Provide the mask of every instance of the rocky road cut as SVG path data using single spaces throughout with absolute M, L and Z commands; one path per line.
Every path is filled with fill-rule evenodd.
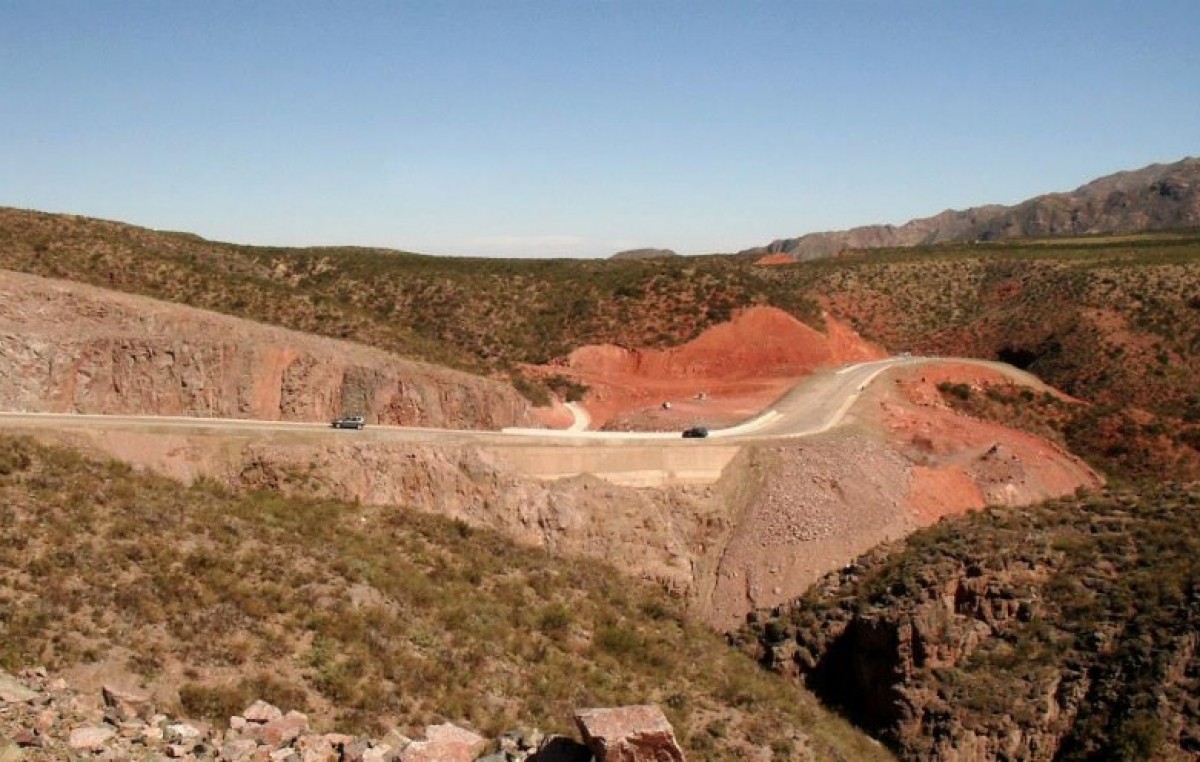
M 99 430 L 170 434 L 225 436 L 242 439 L 317 438 L 332 442 L 343 441 L 486 447 L 520 472 L 540 478 L 558 478 L 587 473 L 627 486 L 658 486 L 671 483 L 712 483 L 744 443 L 817 435 L 839 425 L 868 386 L 886 372 L 899 367 L 948 362 L 940 358 L 896 357 L 820 371 L 806 378 L 762 413 L 736 426 L 711 431 L 708 439 L 683 439 L 679 432 L 607 432 L 514 428 L 497 431 L 466 430 L 372 425 L 361 431 L 331 429 L 328 423 L 157 416 L 127 416 L 0 412 L 0 427 L 19 430 Z M 1004 364 L 977 360 L 952 360 L 994 368 L 1024 383 L 1041 386 L 1036 378 Z

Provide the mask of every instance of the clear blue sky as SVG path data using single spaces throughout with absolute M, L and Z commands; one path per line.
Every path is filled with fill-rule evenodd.
M 1042 192 L 1071 189 L 1096 176 L 1200 153 L 1200 0 L 1119 2 L 975 1 L 783 2 L 498 2 L 248 2 L 0 0 L 0 205 L 85 214 L 246 243 L 375 245 L 434 253 L 509 256 L 601 256 L 635 246 L 669 247 L 686 254 L 735 250 L 806 232 L 924 216 L 951 207 L 1013 202 Z

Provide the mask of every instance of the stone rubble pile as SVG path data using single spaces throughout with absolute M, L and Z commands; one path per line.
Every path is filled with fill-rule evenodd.
M 43 668 L 24 670 L 17 677 L 0 670 L 0 762 L 48 762 L 52 760 L 186 760 L 214 762 L 496 762 L 684 762 L 669 722 L 656 706 L 580 710 L 575 716 L 586 745 L 562 736 L 546 736 L 535 729 L 510 730 L 493 741 L 450 723 L 428 726 L 422 739 L 409 739 L 394 729 L 380 739 L 314 731 L 304 713 L 282 710 L 260 699 L 232 718 L 223 732 L 203 722 L 170 717 L 158 711 L 148 696 L 110 686 L 104 687 L 99 697 L 74 692 L 63 679 L 51 679 Z

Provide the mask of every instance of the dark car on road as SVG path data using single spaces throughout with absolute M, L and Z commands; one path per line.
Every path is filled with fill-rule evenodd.
M 333 428 L 344 429 L 355 429 L 360 430 L 364 428 L 365 424 L 364 416 L 358 415 L 353 416 L 345 416 L 335 419 L 331 424 Z
M 683 438 L 707 438 L 709 434 L 708 428 L 701 426 L 695 426 L 684 430 L 682 434 Z

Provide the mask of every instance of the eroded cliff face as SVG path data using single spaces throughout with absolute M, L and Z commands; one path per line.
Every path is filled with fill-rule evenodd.
M 948 363 L 943 366 L 896 369 L 868 389 L 848 417 L 846 426 L 819 437 L 781 441 L 762 448 L 756 460 L 761 488 L 736 508 L 736 528 L 721 554 L 717 572 L 705 594 L 705 617 L 723 632 L 738 627 L 750 611 L 785 603 L 804 591 L 829 570 L 839 568 L 880 543 L 900 538 L 941 518 L 997 504 L 1026 505 L 1103 486 L 1101 477 L 1083 461 L 1044 438 L 959 414 L 939 400 L 936 381 L 950 377 L 972 383 L 1003 375 L 994 369 Z
M 495 428 L 529 423 L 529 404 L 506 384 L 436 366 L 408 361 L 367 347 L 307 335 L 172 304 L 70 283 L 0 271 L 0 407 L 10 410 L 141 415 L 173 415 L 319 422 L 347 413 L 362 413 L 372 422 L 446 428 Z
M 972 760 L 1189 759 L 1200 753 L 1200 711 L 1195 698 L 1200 679 L 1196 647 L 1200 610 L 1195 525 L 1200 496 L 1195 486 L 1174 485 L 1147 492 L 1108 492 L 1026 508 L 996 508 L 951 520 L 896 544 L 873 551 L 841 571 L 830 574 L 802 598 L 754 616 L 751 624 L 736 636 L 769 667 L 802 680 L 822 698 L 907 759 L 956 762 Z

